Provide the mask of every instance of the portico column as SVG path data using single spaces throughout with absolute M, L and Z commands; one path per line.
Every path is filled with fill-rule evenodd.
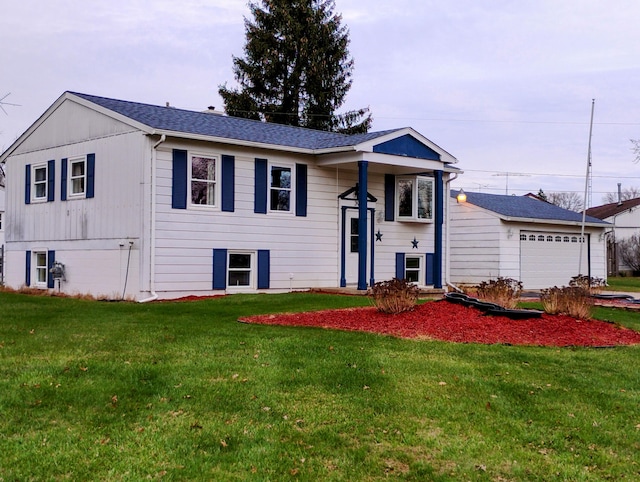
M 443 171 L 437 169 L 434 173 L 435 181 L 435 222 L 434 257 L 433 278 L 434 284 L 434 288 L 442 288 L 442 270 L 443 248 L 443 234 L 444 212 L 444 202 L 446 198 L 444 192 Z
M 367 239 L 367 203 L 368 181 L 368 161 L 358 161 L 358 208 L 358 284 L 357 286 L 358 290 L 367 290 L 366 270 L 367 264 L 367 248 L 368 244 Z

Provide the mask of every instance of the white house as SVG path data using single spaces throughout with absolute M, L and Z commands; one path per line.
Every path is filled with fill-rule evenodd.
M 197 112 L 66 92 L 0 157 L 7 167 L 6 258 L 6 283 L 15 288 L 25 285 L 116 298 L 127 297 L 139 300 L 242 291 L 279 290 L 349 286 L 364 290 L 376 281 L 405 276 L 423 286 L 441 288 L 446 279 L 445 238 L 450 174 L 457 171 L 455 158 L 410 127 L 352 136 L 247 120 L 208 112 Z
M 453 284 L 475 284 L 500 277 L 521 280 L 525 289 L 541 289 L 557 286 L 567 286 L 572 278 L 580 274 L 606 280 L 606 253 L 605 230 L 611 226 L 605 222 L 587 215 L 582 237 L 582 214 L 567 210 L 530 196 L 514 196 L 467 192 L 465 201 L 457 201 L 458 191 L 451 191 L 450 212 L 450 279 Z
M 621 272 L 629 272 L 633 269 L 626 265 L 620 257 L 618 251 L 618 242 L 628 238 L 635 234 L 640 234 L 640 198 L 633 198 L 586 209 L 586 214 L 611 223 L 607 238 L 607 244 L 608 248 L 607 253 L 608 274 L 612 275 L 616 275 Z

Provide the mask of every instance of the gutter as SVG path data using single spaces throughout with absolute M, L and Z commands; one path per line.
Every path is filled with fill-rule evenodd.
M 156 213 L 157 209 L 156 190 L 155 186 L 157 175 L 157 148 L 166 141 L 166 134 L 162 134 L 159 140 L 152 146 L 151 159 L 151 181 L 150 185 L 151 197 L 150 248 L 150 270 L 149 289 L 151 296 L 145 299 L 139 300 L 139 303 L 145 303 L 158 299 L 158 295 L 155 290 L 155 275 L 156 253 Z

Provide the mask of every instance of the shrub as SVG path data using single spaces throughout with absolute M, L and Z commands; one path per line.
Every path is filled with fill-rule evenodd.
M 589 290 L 579 286 L 570 286 L 561 288 L 555 287 L 544 290 L 541 290 L 540 298 L 545 312 L 551 314 L 565 314 L 580 319 L 586 320 L 591 319 L 591 315 L 593 303 Z
M 496 280 L 491 280 L 481 283 L 476 287 L 477 295 L 482 300 L 497 304 L 505 308 L 512 309 L 517 307 L 522 291 L 522 282 L 511 278 L 498 277 Z
M 418 297 L 419 291 L 418 287 L 404 279 L 393 278 L 393 279 L 376 283 L 370 290 L 369 295 L 372 300 L 375 307 L 380 311 L 384 313 L 396 314 L 412 310 L 415 306 Z
M 605 280 L 601 278 L 594 278 L 584 275 L 579 275 L 571 278 L 569 285 L 571 287 L 578 287 L 583 289 L 587 291 L 591 294 L 596 294 L 601 292 L 606 284 Z
M 548 289 L 541 290 L 540 299 L 543 306 L 544 311 L 549 314 L 559 314 L 560 310 L 562 294 L 562 289 L 555 286 Z

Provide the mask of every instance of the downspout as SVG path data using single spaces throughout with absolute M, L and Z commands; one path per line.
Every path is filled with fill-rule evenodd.
M 451 199 L 450 192 L 450 183 L 458 178 L 458 174 L 454 172 L 453 176 L 449 176 L 445 183 L 445 194 L 447 211 L 446 215 L 445 232 L 445 285 L 449 286 L 458 292 L 462 292 L 461 289 L 450 282 L 450 217 L 451 219 L 450 210 L 450 203 Z
M 156 230 L 156 213 L 157 209 L 156 190 L 155 186 L 157 174 L 157 150 L 158 146 L 166 141 L 166 135 L 162 134 L 159 140 L 152 146 L 151 159 L 151 182 L 150 186 L 151 196 L 150 244 L 150 272 L 149 289 L 151 296 L 145 299 L 139 300 L 139 303 L 143 303 L 153 301 L 157 299 L 158 295 L 155 291 L 155 286 Z

